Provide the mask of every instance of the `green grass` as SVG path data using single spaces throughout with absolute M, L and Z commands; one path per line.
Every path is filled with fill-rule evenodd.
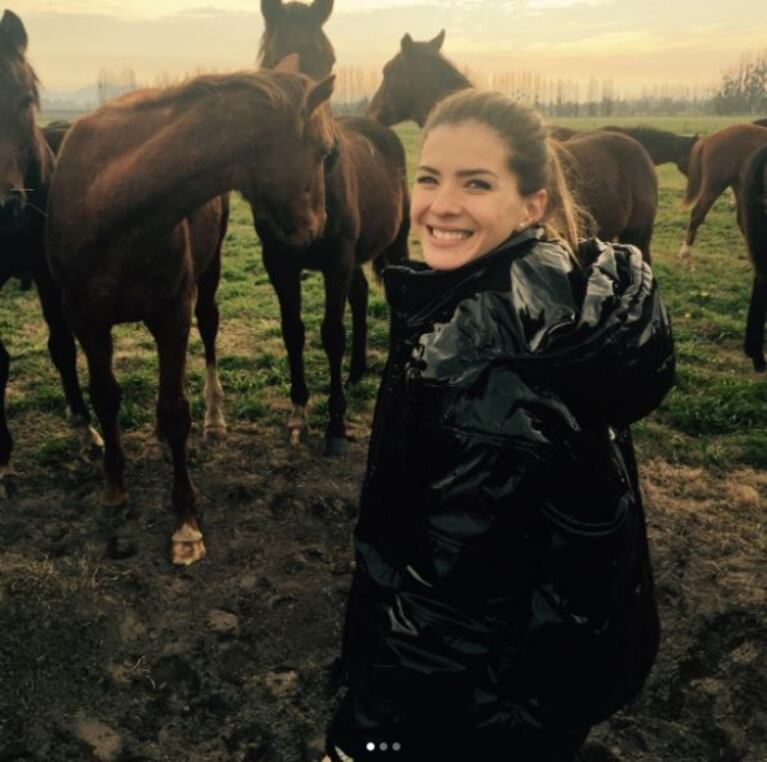
M 660 201 L 653 243 L 654 266 L 673 321 L 678 353 L 678 384 L 657 412 L 635 427 L 641 457 L 658 456 L 669 461 L 723 470 L 746 464 L 767 468 L 767 379 L 754 373 L 741 348 L 752 273 L 727 195 L 718 201 L 700 230 L 692 264 L 681 262 L 677 255 L 688 217 L 680 207 L 685 181 L 674 166 L 659 167 Z M 226 243 L 219 299 L 222 320 L 219 338 L 221 377 L 226 397 L 226 414 L 231 426 L 248 420 L 275 427 L 284 426 L 289 406 L 289 374 L 281 336 L 278 303 L 263 268 L 248 206 L 235 194 Z M 0 334 L 13 358 L 8 403 L 10 424 L 18 443 L 25 439 L 25 422 L 43 420 L 47 436 L 37 446 L 24 451 L 40 465 L 55 466 L 70 443 L 59 382 L 46 351 L 47 336 L 35 295 L 21 292 L 13 279 L 4 287 L 0 301 Z M 157 371 L 152 339 L 142 326 L 122 326 L 115 329 L 116 369 L 124 394 L 120 425 L 126 430 L 152 426 Z M 327 365 L 319 337 L 324 303 L 322 281 L 317 273 L 306 273 L 303 282 L 307 380 L 312 396 L 310 423 L 321 431 L 326 419 Z M 369 376 L 348 393 L 348 416 L 369 421 L 387 346 L 387 310 L 381 289 L 368 270 L 371 286 L 369 316 Z M 558 123 L 585 129 L 605 124 L 645 124 L 684 133 L 713 130 L 744 118 L 678 117 L 643 119 L 561 119 Z M 204 351 L 195 330 L 190 341 L 189 391 L 196 424 L 203 418 Z M 407 151 L 411 174 L 421 138 L 418 127 L 410 122 L 397 128 Z

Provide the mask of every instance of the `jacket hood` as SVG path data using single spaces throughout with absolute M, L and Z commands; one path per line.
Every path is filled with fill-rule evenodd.
M 461 301 L 448 322 L 435 324 L 434 330 L 424 334 L 416 347 L 409 374 L 411 380 L 466 387 L 472 385 L 490 366 L 502 364 L 555 390 L 580 413 L 620 425 L 639 419 L 659 405 L 673 383 L 674 355 L 669 319 L 651 270 L 635 247 L 590 240 L 583 243 L 579 252 L 582 267 L 572 261 L 557 243 L 535 240 L 511 264 L 511 288 L 507 291 L 487 290 Z

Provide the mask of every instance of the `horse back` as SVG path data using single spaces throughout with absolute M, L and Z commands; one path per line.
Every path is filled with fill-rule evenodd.
M 600 237 L 608 239 L 618 236 L 623 230 L 652 225 L 657 207 L 657 177 L 653 163 L 647 151 L 634 139 L 622 133 L 597 131 L 573 136 L 563 145 L 572 158 L 569 163 L 575 175 L 573 184 L 578 202 L 585 206 L 598 224 Z

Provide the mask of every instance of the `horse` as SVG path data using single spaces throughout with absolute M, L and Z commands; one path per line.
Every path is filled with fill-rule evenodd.
M 739 198 L 740 206 L 739 220 L 745 237 L 754 271 L 754 276 L 748 312 L 744 345 L 745 354 L 751 358 L 755 370 L 763 373 L 766 367 L 764 351 L 765 319 L 767 315 L 767 143 L 754 152 L 749 159 L 745 168 L 741 194 Z
M 628 136 L 604 132 L 575 133 L 559 145 L 558 152 L 567 171 L 569 183 L 578 202 L 593 218 L 598 234 L 606 240 L 614 239 L 639 246 L 646 260 L 650 261 L 650 244 L 657 205 L 657 178 L 652 162 L 643 147 Z M 368 108 L 367 114 L 387 125 L 410 119 L 416 121 L 422 128 L 430 110 L 436 102 L 451 92 L 473 86 L 471 82 L 440 53 L 445 37 L 444 30 L 430 41 L 416 42 L 406 33 L 401 41 L 400 50 L 383 68 L 383 79 Z
M 767 127 L 767 118 L 759 118 L 761 119 L 754 120 L 752 123 L 759 126 Z
M 345 304 L 348 298 L 352 320 L 352 342 L 348 383 L 357 383 L 366 371 L 366 349 L 368 284 L 361 265 L 371 260 L 377 276 L 385 265 L 403 261 L 408 258 L 409 202 L 405 151 L 395 132 L 363 116 L 337 119 L 338 144 L 334 162 L 326 171 L 327 223 L 323 237 L 304 250 L 288 247 L 256 220 L 256 230 L 262 242 L 264 264 L 279 301 L 283 337 L 290 366 L 292 411 L 288 423 L 291 444 L 297 446 L 306 427 L 306 407 L 309 397 L 304 371 L 303 352 L 305 332 L 301 314 L 301 273 L 303 269 L 320 270 L 324 280 L 325 306 L 321 335 L 331 374 L 328 402 L 329 418 L 325 433 L 325 455 L 341 455 L 345 446 L 345 422 L 346 400 L 341 370 L 346 340 L 344 324 Z M 316 0 L 310 5 L 279 0 L 262 0 L 261 8 L 265 23 L 259 56 L 261 66 L 268 67 L 285 55 L 298 53 L 301 71 L 316 80 L 329 74 L 335 61 L 333 47 L 322 28 L 333 10 L 333 0 Z
M 6 9 L 0 23 L 0 287 L 11 277 L 32 278 L 36 284 L 43 315 L 49 329 L 48 348 L 52 360 L 60 376 L 71 422 L 79 436 L 81 446 L 87 450 L 98 450 L 102 445 L 100 437 L 90 425 L 90 415 L 84 402 L 77 375 L 75 342 L 62 314 L 59 291 L 51 277 L 45 254 L 43 234 L 49 186 L 55 159 L 34 119 L 40 107 L 38 80 L 26 57 L 28 38 L 23 22 L 16 14 Z M 0 496 L 7 495 L 6 478 L 9 473 L 13 442 L 7 423 L 5 408 L 5 393 L 9 374 L 10 356 L 0 341 Z
M 767 142 L 767 128 L 753 124 L 736 124 L 701 137 L 693 146 L 690 154 L 688 180 L 683 203 L 686 208 L 692 205 L 688 226 L 679 253 L 685 259 L 692 255 L 692 248 L 699 226 L 703 223 L 708 212 L 720 195 L 729 187 L 734 191 L 738 211 L 743 208 L 740 197 L 740 184 L 747 161 L 753 152 Z
M 276 235 L 295 247 L 307 244 L 322 231 L 325 221 L 323 163 L 335 141 L 335 129 L 325 104 L 333 89 L 333 77 L 316 84 L 298 73 L 279 68 L 273 72 L 201 76 L 173 88 L 133 91 L 76 121 L 63 141 L 50 191 L 46 242 L 52 273 L 61 287 L 63 310 L 87 357 L 90 395 L 105 437 L 103 504 L 111 508 L 128 502 L 124 482 L 125 458 L 117 422 L 122 391 L 113 373 L 112 326 L 127 322 L 143 322 L 154 337 L 159 359 L 159 391 L 156 409 L 157 430 L 169 447 L 173 464 L 172 500 L 177 522 L 171 538 L 171 561 L 184 566 L 200 560 L 206 552 L 195 505 L 195 491 L 188 471 L 186 445 L 191 424 L 189 403 L 185 394 L 185 361 L 193 307 L 206 352 L 206 430 L 224 427 L 215 358 L 218 311 L 215 300 L 227 207 L 224 192 L 239 190 Z
M 599 129 L 606 131 L 617 132 L 633 138 L 643 146 L 656 166 L 666 163 L 674 163 L 684 176 L 688 175 L 689 158 L 693 147 L 700 137 L 699 133 L 693 136 L 684 136 L 668 131 L 645 126 L 630 127 L 606 126 Z

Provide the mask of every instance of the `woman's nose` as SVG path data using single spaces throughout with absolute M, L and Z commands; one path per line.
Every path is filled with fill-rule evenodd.
M 430 211 L 435 214 L 444 216 L 449 215 L 455 215 L 461 212 L 460 198 L 454 187 L 448 184 L 444 184 L 436 188 L 430 206 Z

